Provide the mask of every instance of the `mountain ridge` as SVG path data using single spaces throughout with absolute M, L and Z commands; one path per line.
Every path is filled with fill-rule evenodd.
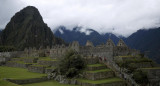
M 102 35 L 100 34 L 96 31 L 92 29 L 87 29 L 82 31 L 82 27 L 75 27 L 71 30 L 69 30 L 65 27 L 63 26 L 58 27 L 55 31 L 53 31 L 56 36 L 61 38 L 65 40 L 65 41 L 69 43 L 70 42 L 74 41 L 78 41 L 80 44 L 81 45 L 85 45 L 86 41 L 89 40 L 92 42 L 93 42 L 93 43 L 95 46 L 106 42 L 109 37 L 114 39 L 116 40 L 112 40 L 116 43 L 117 43 L 119 38 L 115 35 L 111 33 L 107 33 Z M 87 30 L 89 33 L 86 33 Z
M 141 52 L 146 53 L 146 51 L 149 52 L 148 56 L 153 59 L 159 63 L 160 63 L 160 53 L 159 55 L 160 51 L 160 44 L 159 46 L 160 42 L 160 27 L 158 28 L 153 28 L 148 30 L 142 29 L 141 29 L 136 32 L 132 34 L 128 37 L 126 38 L 122 36 L 123 37 L 118 37 L 115 35 L 111 33 L 107 33 L 102 35 L 103 34 L 100 34 L 96 31 L 92 29 L 88 29 L 92 31 L 93 32 L 88 35 L 85 34 L 87 33 L 81 32 L 80 33 L 79 27 L 77 31 L 77 28 L 73 28 L 73 30 L 67 30 L 67 28 L 63 26 L 63 29 L 60 28 L 62 27 L 57 28 L 57 31 L 54 31 L 54 34 L 59 37 L 63 39 L 67 42 L 77 41 L 82 45 L 84 46 L 87 40 L 91 40 L 89 41 L 93 42 L 94 46 L 101 44 L 107 43 L 106 42 L 108 38 L 112 39 L 115 44 L 120 40 L 118 39 L 123 39 L 127 45 L 131 48 L 140 50 Z M 61 33 L 60 34 L 59 29 L 63 30 L 63 33 Z

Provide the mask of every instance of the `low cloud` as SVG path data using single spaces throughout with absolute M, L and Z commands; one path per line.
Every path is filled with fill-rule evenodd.
M 74 28 L 72 27 L 79 26 L 85 28 L 91 28 L 101 33 L 111 32 L 116 34 L 119 35 L 128 36 L 139 29 L 144 28 L 149 29 L 147 28 L 158 27 L 160 26 L 160 0 L 1 0 L 0 2 L 2 5 L 5 1 L 4 5 L 0 6 L 1 11 L 0 15 L 2 19 L 0 19 L 0 25 L 2 26 L 6 25 L 9 20 L 14 13 L 26 6 L 31 5 L 37 7 L 42 15 L 42 16 L 44 20 L 52 30 L 59 26 L 62 25 L 66 26 L 69 29 Z

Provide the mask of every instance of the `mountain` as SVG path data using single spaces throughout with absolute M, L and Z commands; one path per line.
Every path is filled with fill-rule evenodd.
M 0 31 L 0 35 L 2 31 L 2 30 L 1 28 Z
M 83 32 L 81 27 L 76 27 L 72 29 L 74 30 L 67 30 L 67 28 L 63 26 L 59 26 L 54 33 L 55 35 L 65 40 L 66 42 L 79 41 L 79 42 L 81 45 L 85 45 L 86 41 L 89 40 L 95 45 L 95 46 L 107 42 L 105 41 L 109 38 L 111 38 L 114 42 L 116 45 L 119 39 L 119 38 L 123 39 L 125 42 L 130 48 L 137 49 L 144 53 L 148 54 L 149 57 L 159 63 L 160 63 L 160 28 L 152 28 L 148 30 L 142 30 L 144 29 L 139 30 L 128 37 L 127 38 L 123 37 L 118 37 L 111 33 L 107 33 L 102 35 L 103 34 L 100 34 L 96 31 L 92 29 L 83 30 Z
M 159 63 L 160 63 L 160 27 L 158 28 L 152 28 L 148 30 L 139 30 L 131 35 L 125 40 L 128 46 L 131 46 L 129 47 L 134 48 L 142 51 L 143 52 L 147 51 L 147 52 L 149 56 L 150 57 Z
M 61 38 L 65 41 L 69 43 L 73 41 L 77 41 L 81 44 L 79 45 L 85 45 L 86 41 L 89 40 L 92 42 L 93 42 L 93 43 L 95 46 L 103 43 L 107 43 L 106 42 L 109 37 L 116 43 L 118 42 L 119 38 L 115 36 L 115 35 L 111 33 L 107 33 L 102 35 L 100 34 L 96 31 L 92 29 L 88 29 L 84 30 L 83 29 L 82 27 L 74 27 L 73 30 L 69 30 L 65 27 L 63 26 L 61 26 L 57 28 L 55 32 L 54 30 L 54 33 L 56 36 Z
M 10 21 L 6 26 L 4 30 L 2 31 L 1 35 L 2 45 L 5 46 L 13 46 L 17 48 L 19 50 L 21 50 L 27 47 L 34 47 L 39 48 L 41 46 L 43 47 L 50 46 L 50 47 L 55 44 L 60 44 L 64 41 L 54 36 L 50 28 L 44 22 L 41 15 L 40 14 L 37 8 L 36 8 L 32 6 L 28 6 L 18 12 L 12 17 Z

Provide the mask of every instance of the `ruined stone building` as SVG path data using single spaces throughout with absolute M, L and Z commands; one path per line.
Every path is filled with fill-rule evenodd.
M 112 60 L 114 56 L 132 55 L 135 55 L 140 53 L 140 52 L 134 49 L 130 49 L 121 38 L 116 46 L 113 41 L 110 39 L 108 39 L 106 43 L 106 44 L 94 46 L 92 42 L 88 41 L 87 41 L 85 46 L 80 46 L 78 42 L 77 41 L 73 41 L 73 42 L 69 44 L 69 46 L 62 45 L 58 45 L 53 47 L 50 49 L 50 54 L 48 55 L 52 58 L 58 58 L 65 54 L 65 52 L 69 50 L 69 49 L 73 49 L 74 50 L 78 53 L 83 56 L 93 56 L 104 57 L 108 59 L 111 59 Z

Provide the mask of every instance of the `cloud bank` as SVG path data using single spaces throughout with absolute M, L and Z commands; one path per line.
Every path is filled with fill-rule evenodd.
M 76 26 L 81 26 L 84 28 L 91 28 L 101 33 L 111 32 L 116 34 L 119 35 L 128 36 L 139 29 L 146 28 L 146 29 L 154 27 L 159 27 L 160 25 L 160 0 L 1 0 L 0 3 L 0 27 L 4 27 L 10 19 L 14 14 L 15 13 L 24 7 L 30 5 L 34 6 L 38 8 L 44 20 L 52 30 L 61 25 L 62 25 L 66 26 L 69 30 Z

